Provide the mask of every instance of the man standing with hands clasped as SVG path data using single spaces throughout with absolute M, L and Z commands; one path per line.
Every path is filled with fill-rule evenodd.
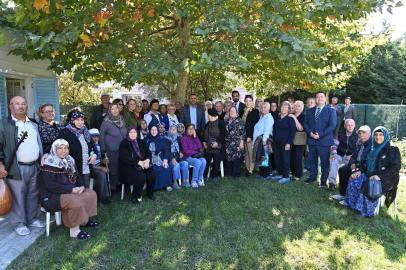
M 26 226 L 39 227 L 44 227 L 45 223 L 36 218 L 38 207 L 38 196 L 39 192 L 37 184 L 37 173 L 42 155 L 42 144 L 37 125 L 26 116 L 27 106 L 26 100 L 20 96 L 16 96 L 11 99 L 9 107 L 11 114 L 9 117 L 0 120 L 0 177 L 5 178 L 10 188 L 13 199 L 12 209 L 9 215 L 12 224 L 17 234 L 22 235 L 27 235 L 31 232 Z M 5 170 L 5 166 L 10 158 L 18 140 L 17 136 L 22 132 L 27 132 L 28 136 L 18 149 L 8 172 Z
M 320 156 L 321 164 L 321 181 L 320 188 L 326 188 L 327 186 L 326 182 L 329 174 L 329 167 L 330 163 L 329 160 L 331 147 L 334 143 L 333 132 L 337 123 L 337 119 L 336 112 L 333 108 L 325 106 L 326 97 L 324 92 L 318 92 L 316 95 L 316 106 L 310 109 L 306 113 L 304 123 L 304 128 L 307 135 L 307 143 L 309 146 L 310 170 L 310 178 L 304 182 L 308 184 L 316 181 L 318 172 L 318 156 Z

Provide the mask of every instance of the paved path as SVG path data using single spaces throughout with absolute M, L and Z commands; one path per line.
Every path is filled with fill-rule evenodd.
M 30 235 L 22 236 L 18 235 L 9 221 L 9 215 L 0 216 L 0 270 L 3 270 L 28 247 L 41 235 L 45 232 L 45 227 L 41 228 L 29 227 L 31 231 Z M 45 220 L 45 214 L 42 213 L 37 216 L 40 220 Z

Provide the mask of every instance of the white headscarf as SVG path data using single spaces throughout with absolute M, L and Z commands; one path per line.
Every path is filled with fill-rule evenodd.
M 44 165 L 49 165 L 49 166 L 61 169 L 65 169 L 67 175 L 71 183 L 75 183 L 76 181 L 77 173 L 75 169 L 75 161 L 69 154 L 66 158 L 62 159 L 57 155 L 57 148 L 61 146 L 61 145 L 65 145 L 69 147 L 69 143 L 66 140 L 62 139 L 57 139 L 52 144 L 50 152 L 48 156 L 44 161 Z

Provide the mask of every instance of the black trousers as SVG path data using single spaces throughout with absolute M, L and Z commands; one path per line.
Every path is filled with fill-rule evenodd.
M 286 144 L 279 144 L 275 143 L 274 146 L 275 161 L 278 173 L 278 175 L 283 175 L 283 178 L 288 178 L 289 176 L 290 159 L 291 151 L 285 151 L 285 148 Z
M 271 164 L 270 169 L 275 170 L 276 170 L 276 166 L 275 159 L 274 151 L 270 156 L 270 160 Z M 271 146 L 274 148 L 274 145 Z
M 205 150 L 206 167 L 204 173 L 204 177 L 208 177 L 208 173 L 211 167 L 211 164 L 213 164 L 212 175 L 212 177 L 218 177 L 221 175 L 219 174 L 220 168 L 220 153 L 207 153 Z M 211 161 L 213 158 L 213 163 L 211 163 Z
M 292 173 L 293 176 L 300 178 L 303 176 L 303 157 L 304 145 L 293 145 L 291 151 L 290 165 L 290 169 Z
M 136 170 L 133 171 L 135 175 L 134 180 L 129 180 L 125 183 L 133 186 L 133 192 L 131 198 L 140 198 L 142 194 L 143 187 L 146 182 L 147 186 L 146 188 L 147 194 L 147 196 L 150 197 L 154 195 L 154 187 L 156 178 L 156 174 L 154 170 L 151 168 L 152 169 L 144 170 L 140 171 Z
M 259 166 L 259 173 L 261 177 L 267 177 L 269 176 L 271 172 L 271 168 L 270 166 L 266 167 Z
M 234 177 L 241 177 L 241 172 L 242 160 L 243 159 L 239 158 L 232 161 L 227 161 L 227 175 L 230 175 Z
M 351 167 L 352 166 L 348 164 L 339 168 L 338 172 L 339 178 L 339 183 L 340 195 L 345 196 L 346 194 L 346 190 L 348 185 L 349 179 L 350 178 L 352 173 Z

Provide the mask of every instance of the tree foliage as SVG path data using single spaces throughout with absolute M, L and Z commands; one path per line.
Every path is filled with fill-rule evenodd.
M 190 74 L 212 69 L 222 69 L 231 70 L 245 76 L 254 76 L 259 90 L 270 81 L 277 84 L 310 90 L 329 89 L 340 85 L 348 79 L 349 73 L 358 63 L 360 55 L 369 51 L 375 43 L 361 35 L 362 23 L 358 20 L 379 9 L 385 4 L 390 9 L 401 2 L 378 0 L 311 0 L 307 1 L 289 0 L 263 0 L 259 1 L 221 0 L 107 0 L 89 1 L 67 0 L 15 0 L 15 9 L 2 11 L 6 16 L 0 20 L 0 26 L 9 28 L 25 36 L 27 40 L 16 44 L 12 54 L 22 56 L 25 60 L 42 59 L 51 59 L 51 68 L 59 74 L 76 66 L 75 81 L 92 77 L 101 80 L 115 81 L 128 88 L 138 82 L 149 84 L 157 77 L 176 86 L 175 91 L 176 100 L 184 101 Z

